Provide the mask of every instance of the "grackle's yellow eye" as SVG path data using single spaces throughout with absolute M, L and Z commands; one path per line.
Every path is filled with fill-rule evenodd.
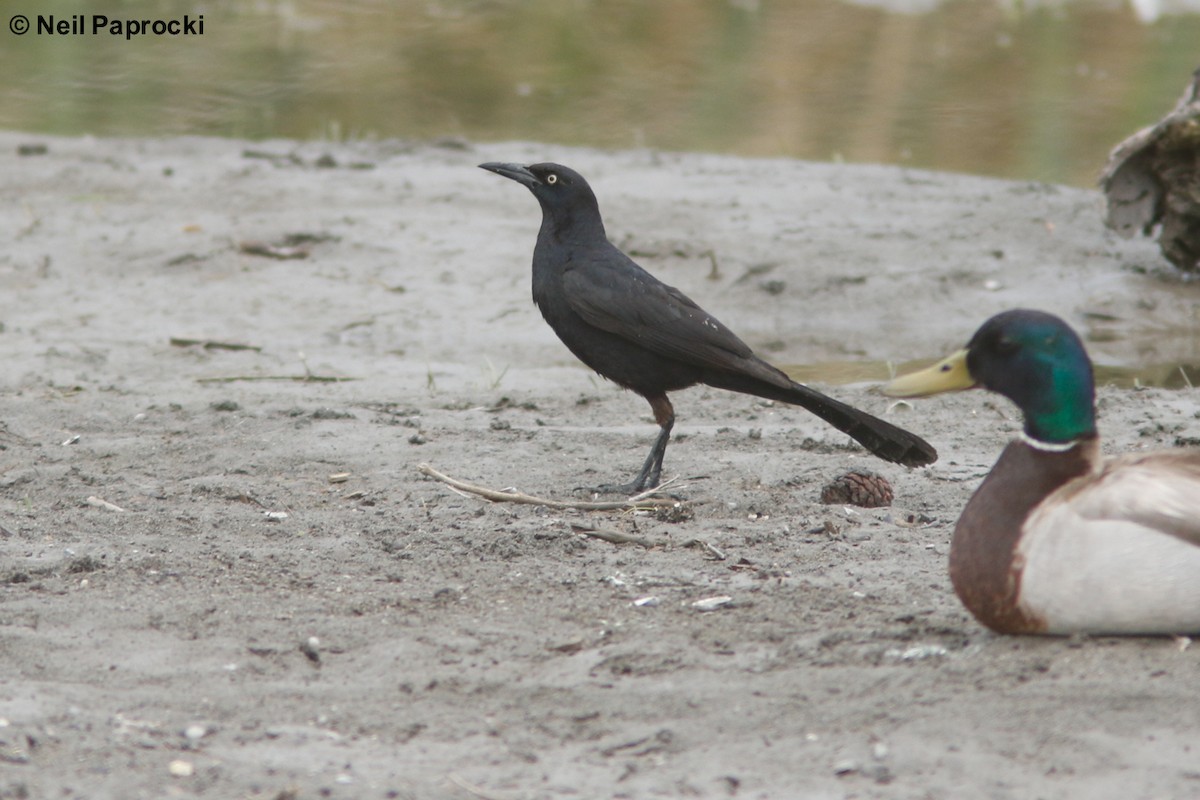
M 556 174 L 551 173 L 546 177 L 546 182 L 551 185 L 557 183 L 558 179 Z

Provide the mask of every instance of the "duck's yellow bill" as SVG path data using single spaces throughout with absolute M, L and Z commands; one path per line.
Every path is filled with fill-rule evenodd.
M 896 397 L 913 397 L 926 396 L 945 392 L 969 389 L 976 386 L 976 382 L 971 376 L 967 367 L 967 350 L 963 349 L 930 367 L 895 379 L 884 386 L 882 391 L 885 395 Z

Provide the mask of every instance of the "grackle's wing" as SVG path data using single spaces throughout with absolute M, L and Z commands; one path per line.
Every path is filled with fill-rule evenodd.
M 563 288 L 568 305 L 590 325 L 625 338 L 663 356 L 700 366 L 722 369 L 745 369 L 747 360 L 757 361 L 750 347 L 715 318 L 680 291 L 659 281 L 615 248 L 599 258 L 570 262 L 563 273 Z

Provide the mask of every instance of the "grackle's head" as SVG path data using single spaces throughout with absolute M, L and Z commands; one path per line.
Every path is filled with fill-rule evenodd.
M 592 189 L 581 175 L 572 169 L 556 163 L 539 163 L 526 166 L 513 163 L 490 162 L 479 165 L 481 168 L 511 179 L 526 186 L 538 200 L 546 217 L 558 224 L 600 223 L 598 204 Z

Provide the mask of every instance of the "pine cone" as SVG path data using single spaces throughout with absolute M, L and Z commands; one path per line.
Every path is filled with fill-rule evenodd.
M 852 470 L 834 479 L 822 489 L 820 500 L 826 504 L 846 504 L 869 508 L 890 506 L 894 496 L 893 490 L 887 479 L 880 475 L 865 470 Z

